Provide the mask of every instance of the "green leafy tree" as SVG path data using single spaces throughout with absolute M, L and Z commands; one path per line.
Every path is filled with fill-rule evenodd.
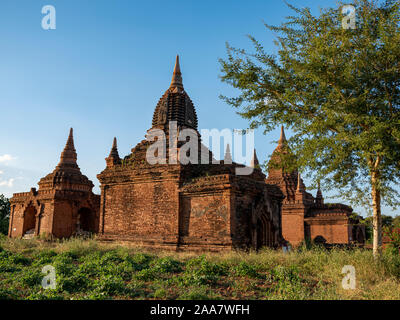
M 393 220 L 393 226 L 396 228 L 400 228 L 400 215 L 396 215 Z
M 9 221 L 10 207 L 10 203 L 9 199 L 4 196 L 5 195 L 0 194 L 0 233 L 4 234 L 8 234 Z
M 366 237 L 368 242 L 372 239 L 373 233 L 373 217 L 368 217 L 364 219 L 363 219 L 362 223 L 364 223 L 366 232 Z M 394 226 L 395 228 L 395 219 L 391 216 L 386 215 L 382 214 L 381 217 L 382 225 L 382 229 L 386 229 L 385 228 L 389 230 L 393 229 Z
M 265 26 L 277 34 L 277 54 L 267 53 L 260 42 L 249 36 L 254 46 L 253 53 L 227 45 L 227 58 L 220 60 L 222 69 L 222 80 L 240 91 L 237 97 L 221 97 L 235 108 L 243 117 L 251 120 L 251 127 L 263 126 L 267 132 L 282 124 L 292 129 L 294 134 L 289 141 L 292 151 L 296 156 L 296 166 L 307 172 L 307 176 L 323 183 L 326 190 L 335 190 L 354 205 L 363 205 L 373 211 L 373 250 L 376 258 L 380 253 L 382 240 L 381 205 L 386 204 L 395 208 L 399 205 L 399 195 L 396 189 L 400 176 L 400 7 L 399 0 L 380 2 L 365 0 L 354 1 L 356 22 L 355 29 L 344 29 L 342 22 L 344 18 L 341 6 L 322 9 L 316 17 L 309 8 L 297 8 L 288 4 L 294 13 L 279 26 Z

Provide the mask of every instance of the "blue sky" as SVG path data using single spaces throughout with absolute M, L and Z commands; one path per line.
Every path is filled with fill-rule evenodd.
M 290 12 L 283 1 L 272 0 L 164 1 L 102 0 L 1 0 L 0 5 L 0 37 L 2 44 L 0 54 L 0 106 L 2 122 L 0 128 L 0 192 L 10 197 L 13 192 L 22 192 L 36 186 L 39 179 L 54 169 L 65 144 L 70 126 L 74 128 L 75 144 L 81 169 L 96 185 L 95 192 L 99 192 L 96 175 L 104 169 L 106 157 L 110 150 L 113 137 L 117 136 L 120 155 L 125 156 L 140 141 L 151 126 L 152 114 L 159 99 L 169 85 L 176 53 L 180 55 L 184 86 L 196 107 L 200 128 L 247 128 L 248 122 L 240 118 L 232 108 L 219 99 L 220 94 L 233 95 L 235 91 L 219 80 L 220 70 L 218 59 L 226 56 L 225 43 L 244 48 L 252 48 L 245 34 L 250 34 L 262 41 L 268 51 L 272 51 L 274 35 L 265 29 L 263 21 L 269 24 L 279 24 Z M 259 159 L 263 161 L 271 154 L 279 137 L 279 128 L 265 136 L 261 129 L 256 132 L 255 143 Z M 43 5 L 53 5 L 56 10 L 56 30 L 43 30 L 41 26 Z M 317 1 L 307 0 L 297 1 L 291 0 L 292 4 L 318 9 Z M 324 0 L 323 5 L 335 5 L 336 1 Z

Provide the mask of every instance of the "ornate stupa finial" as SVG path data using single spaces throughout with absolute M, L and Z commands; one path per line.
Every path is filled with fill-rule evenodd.
M 73 128 L 71 128 L 70 131 L 66 144 L 63 151 L 62 152 L 60 157 L 60 161 L 58 166 L 67 165 L 76 165 L 77 155 L 74 145 L 73 134 Z
M 323 205 L 324 201 L 324 200 L 320 186 L 320 181 L 318 181 L 318 188 L 316 196 L 316 200 L 315 200 L 317 205 Z
M 285 144 L 287 142 L 284 130 L 284 126 L 282 124 L 281 128 L 281 132 L 280 137 L 278 141 L 278 145 L 281 146 Z
M 224 157 L 224 164 L 232 164 L 232 157 L 230 149 L 230 145 L 228 143 L 227 145 Z
M 112 147 L 109 156 L 105 159 L 107 164 L 107 166 L 112 166 L 120 163 L 120 159 L 117 146 L 117 141 L 116 137 L 114 137 Z
M 183 128 L 191 128 L 197 130 L 198 122 L 196 111 L 192 101 L 183 87 L 181 71 L 179 61 L 179 56 L 177 56 L 172 78 L 170 85 L 158 102 L 153 115 L 152 124 L 152 128 L 157 128 L 166 129 L 171 122 L 176 122 L 179 130 Z
M 181 89 L 183 89 L 182 75 L 181 73 L 179 61 L 179 55 L 177 55 L 174 69 L 171 83 L 170 87 L 172 88 L 177 87 Z
M 295 196 L 295 200 L 297 201 L 304 202 L 305 196 L 305 190 L 304 185 L 301 178 L 300 172 L 298 172 L 297 179 L 297 186 Z
M 108 156 L 118 157 L 119 159 L 119 156 L 117 146 L 117 141 L 116 137 L 114 137 L 111 151 L 110 150 L 110 155 Z
M 304 190 L 302 183 L 301 178 L 300 172 L 298 172 L 297 187 L 296 191 L 299 193 L 302 193 Z
M 256 149 L 254 149 L 254 151 L 252 159 L 250 165 L 250 167 L 255 168 L 259 168 L 259 163 L 256 153 Z

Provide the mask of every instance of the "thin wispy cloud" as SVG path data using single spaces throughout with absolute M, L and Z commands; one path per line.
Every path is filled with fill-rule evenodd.
M 0 187 L 2 186 L 9 187 L 9 188 L 13 187 L 13 186 L 15 180 L 14 178 L 10 178 L 9 180 L 0 181 Z
M 8 163 L 16 159 L 16 158 L 11 155 L 7 154 L 3 154 L 5 155 L 0 155 L 0 163 Z

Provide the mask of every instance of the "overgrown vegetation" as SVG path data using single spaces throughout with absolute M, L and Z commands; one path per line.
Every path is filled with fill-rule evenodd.
M 10 203 L 9 199 L 4 196 L 5 195 L 0 194 L 0 234 L 6 234 L 8 233 L 9 221 L 10 207 Z
M 0 236 L 0 299 L 173 299 L 366 299 L 400 299 L 400 256 L 392 251 L 385 252 L 380 261 L 374 261 L 371 250 L 344 250 L 336 249 L 329 251 L 317 247 L 310 250 L 301 249 L 288 253 L 271 250 L 266 250 L 256 253 L 232 252 L 221 254 L 206 254 L 145 251 L 141 249 L 122 247 L 115 244 L 103 244 L 93 240 L 84 240 L 74 239 L 66 241 L 48 242 L 41 240 L 26 240 L 10 239 Z M 356 290 L 344 290 L 341 284 L 344 276 L 341 272 L 344 265 L 353 265 L 356 270 Z M 41 272 L 44 265 L 52 265 L 56 271 L 56 289 L 43 290 L 41 283 L 45 275 Z
M 382 224 L 383 234 L 384 235 L 383 240 L 384 243 L 391 241 L 389 235 L 390 234 L 395 230 L 400 228 L 400 215 L 396 215 L 395 217 L 387 215 L 383 215 L 381 216 L 382 220 Z M 368 244 L 372 244 L 373 228 L 373 217 L 369 216 L 371 217 L 362 218 L 361 223 L 365 225 L 366 236 L 366 240 Z M 352 213 L 356 216 L 358 215 L 354 213 Z

